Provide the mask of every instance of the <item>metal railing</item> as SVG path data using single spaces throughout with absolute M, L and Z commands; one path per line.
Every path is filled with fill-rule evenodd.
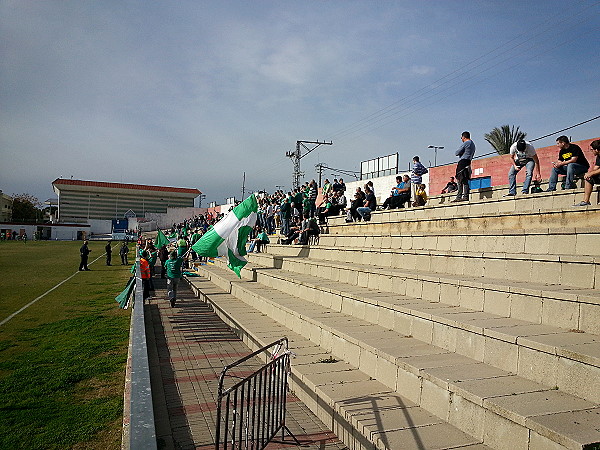
M 290 362 L 290 354 L 288 350 L 288 339 L 284 337 L 223 368 L 219 381 L 217 404 L 217 415 L 215 449 L 263 449 L 272 441 L 280 430 L 282 442 L 286 431 L 299 446 L 299 442 L 286 425 L 286 402 L 288 386 L 288 377 Z M 266 351 L 271 348 L 275 348 L 271 355 L 271 361 L 229 388 L 224 389 L 224 382 L 226 377 L 231 369 Z

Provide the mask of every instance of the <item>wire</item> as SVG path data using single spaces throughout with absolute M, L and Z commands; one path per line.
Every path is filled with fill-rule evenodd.
M 530 142 L 534 142 L 542 139 L 562 132 L 576 127 L 600 118 L 600 114 L 599 116 L 594 117 L 585 121 L 581 122 L 577 124 L 548 134 L 534 139 L 529 141 Z
M 562 132 L 576 127 L 600 118 L 600 115 L 590 119 L 560 130 L 553 132 L 537 138 L 528 141 L 530 142 L 534 142 L 550 136 L 555 135 Z M 488 156 L 492 155 L 496 155 L 499 153 L 495 152 L 491 152 L 483 155 L 480 155 L 472 159 L 479 159 Z
M 543 44 L 547 39 L 522 49 L 516 54 L 509 55 L 492 65 L 480 71 L 473 73 L 473 69 L 480 68 L 489 62 L 483 61 L 478 64 L 474 65 L 475 62 L 479 61 L 505 47 L 507 43 L 512 42 L 523 36 L 531 34 L 531 30 L 508 41 L 458 69 L 448 74 L 429 85 L 366 117 L 336 132 L 332 136 L 339 140 L 357 132 L 371 127 L 384 120 L 394 116 L 414 105 L 436 96 L 480 75 L 526 51 Z M 507 53 L 529 42 L 542 35 L 554 30 L 555 26 L 555 18 L 553 17 L 542 23 L 538 28 L 551 21 L 551 25 L 529 38 L 497 54 L 494 58 Z M 600 3 L 596 2 L 570 16 L 569 20 L 573 21 L 578 16 Z M 461 79 L 456 83 L 451 83 L 463 75 L 458 72 L 466 72 L 472 74 L 467 79 Z M 575 38 L 552 47 L 549 51 L 579 37 Z M 594 19 L 593 14 L 588 16 L 584 22 Z M 559 16 L 564 23 L 565 12 Z M 384 122 L 385 126 L 396 120 Z M 423 100 L 415 101 L 421 97 L 425 97 Z M 577 21 L 577 25 L 581 25 L 582 21 Z M 409 103 L 401 103 L 408 99 Z M 371 132 L 380 127 L 370 129 Z M 520 63 L 515 63 L 512 68 Z M 447 80 L 439 84 L 443 79 Z M 415 111 L 411 110 L 409 114 Z
M 520 65 L 522 61 L 517 61 L 499 71 L 495 72 L 488 77 L 484 77 L 477 81 L 468 84 L 457 90 L 451 91 L 448 95 L 436 99 L 419 108 L 414 108 L 402 115 L 391 119 L 377 126 L 370 128 L 366 125 L 354 131 L 354 134 L 362 129 L 369 128 L 364 132 L 353 137 L 359 137 L 397 121 L 427 107 L 437 103 L 466 89 L 476 84 L 514 68 Z M 440 93 L 461 85 L 468 81 L 497 66 L 506 62 L 511 57 L 500 61 L 484 70 L 454 84 L 444 89 L 438 93 L 432 93 L 427 97 L 406 107 L 420 104 L 434 97 Z M 576 35 L 575 37 L 562 42 L 547 50 L 537 53 L 532 56 L 539 56 L 566 44 L 578 39 Z M 400 113 L 399 112 L 384 118 L 389 118 Z M 345 139 L 343 137 L 339 137 L 337 141 Z

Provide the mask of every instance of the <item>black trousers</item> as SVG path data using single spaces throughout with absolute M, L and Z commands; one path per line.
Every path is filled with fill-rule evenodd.
M 458 184 L 457 198 L 463 198 L 468 199 L 470 191 L 469 181 L 471 177 L 471 161 L 464 159 L 460 159 L 457 165 L 455 177 Z

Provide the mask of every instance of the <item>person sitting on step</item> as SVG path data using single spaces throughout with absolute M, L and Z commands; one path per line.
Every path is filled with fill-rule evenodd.
M 365 201 L 364 206 L 357 208 L 357 211 L 364 221 L 369 221 L 371 218 L 371 212 L 376 210 L 376 199 L 374 194 L 372 190 L 369 185 L 365 185 L 365 189 L 366 197 Z
M 585 184 L 584 189 L 584 196 L 583 201 L 574 206 L 591 206 L 590 200 L 594 185 L 600 185 L 600 140 L 594 140 L 590 145 L 590 149 L 596 158 L 594 167 L 584 175 Z
M 390 197 L 384 201 L 383 205 L 383 209 L 404 208 L 405 203 L 410 200 L 411 186 L 410 179 L 408 175 L 401 176 L 396 177 L 397 184 L 394 188 L 393 186 Z
M 305 215 L 300 228 L 300 236 L 298 242 L 299 245 L 308 245 L 309 237 L 315 235 L 319 235 L 320 231 L 319 227 L 314 218 L 310 218 L 309 215 Z
M 346 211 L 347 215 L 346 216 L 346 223 L 352 222 L 358 220 L 360 216 L 357 211 L 358 208 L 363 206 L 364 201 L 360 193 L 358 191 L 354 194 L 354 198 L 349 207 Z
M 261 253 L 261 246 L 269 244 L 269 237 L 261 226 L 256 227 L 257 234 L 256 238 L 252 242 L 248 251 L 250 253 L 252 253 L 256 247 L 256 253 Z
M 559 175 L 566 175 L 565 189 L 574 189 L 576 186 L 574 179 L 576 175 L 582 175 L 587 172 L 590 166 L 582 150 L 578 145 L 570 143 L 568 136 L 561 136 L 556 139 L 556 144 L 559 149 L 558 160 L 552 162 L 553 167 L 549 179 L 547 192 L 555 191 Z

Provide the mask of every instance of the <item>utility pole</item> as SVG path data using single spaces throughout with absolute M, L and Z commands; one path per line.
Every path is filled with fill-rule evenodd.
M 293 189 L 299 188 L 300 184 L 300 179 L 303 174 L 300 169 L 300 159 L 307 155 L 318 147 L 322 145 L 332 145 L 332 141 L 327 142 L 325 141 L 309 141 L 298 140 L 296 143 L 296 150 L 292 152 L 286 152 L 286 156 L 292 159 L 293 165 Z M 302 147 L 307 151 L 303 155 L 300 148 Z M 305 144 L 310 144 L 315 146 L 311 148 L 308 148 Z
M 242 202 L 245 198 L 245 170 L 243 173 L 243 177 L 242 192 L 241 190 L 242 196 Z
M 323 163 L 319 163 L 315 165 L 316 170 L 318 174 L 318 187 L 321 187 L 322 185 L 322 173 L 325 166 Z

